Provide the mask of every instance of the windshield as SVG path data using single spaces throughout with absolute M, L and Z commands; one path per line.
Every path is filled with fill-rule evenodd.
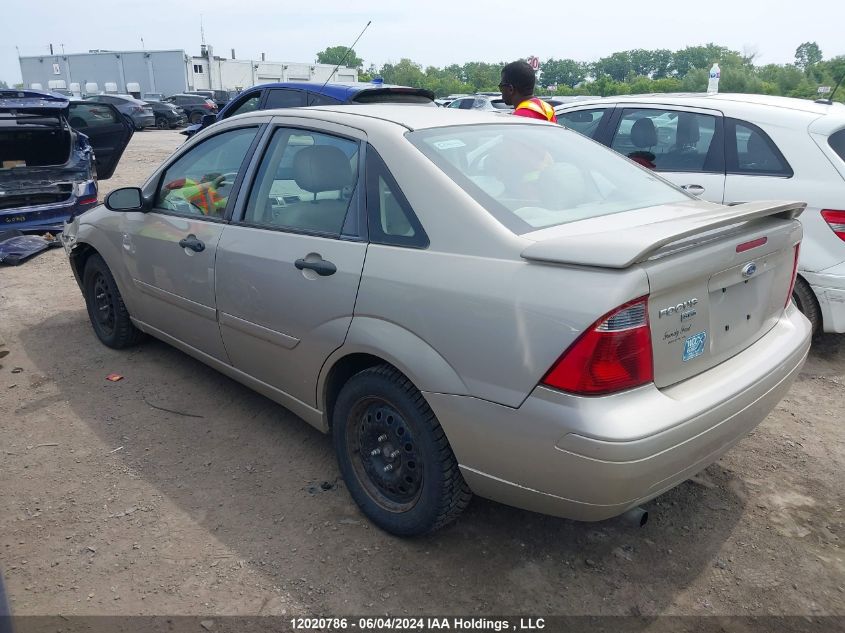
M 517 234 L 574 221 L 663 204 L 688 201 L 691 197 L 656 176 L 597 143 L 564 128 L 530 124 L 503 125 L 485 124 L 449 127 L 409 132 L 406 137 L 424 154 L 499 221 Z

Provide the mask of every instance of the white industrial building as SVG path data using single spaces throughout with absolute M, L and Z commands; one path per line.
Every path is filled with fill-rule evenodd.
M 168 95 L 190 90 L 205 89 L 236 91 L 262 83 L 306 81 L 319 82 L 332 81 L 353 82 L 358 80 L 357 69 L 315 63 L 266 61 L 264 54 L 257 60 L 236 59 L 234 48 L 229 58 L 214 55 L 212 47 L 203 45 L 200 56 L 192 56 L 180 49 L 169 50 L 115 51 L 94 50 L 87 53 L 28 56 L 19 58 L 23 82 L 27 88 L 60 90 L 79 95 L 103 93 L 161 93 Z

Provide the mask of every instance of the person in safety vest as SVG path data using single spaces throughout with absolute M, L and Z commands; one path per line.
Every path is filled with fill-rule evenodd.
M 178 192 L 180 196 L 202 211 L 203 215 L 210 215 L 216 217 L 221 217 L 225 211 L 228 197 L 219 195 L 218 188 L 225 180 L 225 176 L 218 174 L 207 174 L 199 182 L 187 177 L 177 179 L 166 184 L 164 188 L 169 191 Z
M 553 107 L 544 101 L 533 96 L 535 85 L 535 72 L 527 62 L 520 60 L 505 65 L 501 71 L 501 81 L 498 87 L 506 104 L 514 107 L 514 115 L 538 119 L 556 123 L 557 121 Z

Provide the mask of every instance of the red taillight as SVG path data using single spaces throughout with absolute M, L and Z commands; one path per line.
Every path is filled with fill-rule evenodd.
M 204 108 L 207 109 L 211 110 L 215 108 L 217 106 L 216 105 L 211 103 L 205 102 L 203 105 Z
M 793 292 L 797 277 L 798 264 L 800 248 L 800 242 L 794 246 L 794 258 L 792 275 L 791 280 L 784 307 L 786 308 L 791 300 Z
M 91 197 L 83 198 L 78 201 L 80 205 L 85 205 L 96 204 L 98 200 L 96 195 Z
M 845 211 L 824 209 L 820 212 L 824 219 L 840 240 L 845 241 Z
M 633 388 L 653 381 L 653 366 L 652 349 L 647 307 L 647 297 L 641 297 L 623 305 L 604 316 L 587 329 L 564 353 L 543 378 L 542 383 L 553 388 L 584 395 L 600 395 Z

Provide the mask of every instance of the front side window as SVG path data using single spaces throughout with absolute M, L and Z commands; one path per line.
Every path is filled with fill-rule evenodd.
M 718 148 L 714 142 L 716 129 L 716 116 L 697 113 L 656 109 L 627 108 L 622 111 L 622 117 L 611 144 L 612 149 L 647 167 L 661 171 L 690 172 L 709 172 L 722 171 L 714 166 L 718 163 L 716 154 Z
M 689 201 L 691 197 L 584 137 L 561 127 L 549 127 L 527 124 L 488 124 L 442 128 L 409 132 L 406 137 L 426 156 L 500 222 L 517 234 L 574 221 L 663 204 Z
M 275 132 L 262 160 L 249 197 L 243 220 L 247 224 L 287 230 L 322 234 L 336 237 L 341 234 L 348 212 L 353 205 L 358 173 L 359 145 L 357 141 L 312 131 L 289 128 L 279 128 Z
M 558 123 L 566 127 L 591 138 L 595 136 L 601 121 L 606 111 L 606 108 L 595 108 L 597 109 L 566 111 L 556 115 Z
M 784 176 L 791 176 L 793 172 L 791 168 L 772 140 L 761 128 L 748 122 L 729 119 L 729 126 L 733 128 L 733 132 L 735 147 L 735 160 L 732 156 L 728 163 L 728 172 L 738 174 Z
M 247 98 L 236 106 L 231 110 L 227 112 L 227 117 L 254 111 L 257 110 L 260 102 L 261 93 L 259 92 Z
M 305 93 L 297 90 L 275 89 L 269 91 L 265 105 L 265 109 L 299 107 L 306 106 Z
M 224 217 L 230 193 L 257 131 L 256 127 L 231 130 L 216 135 L 189 150 L 167 168 L 161 179 L 154 206 L 158 209 L 180 215 L 201 216 L 220 219 Z

